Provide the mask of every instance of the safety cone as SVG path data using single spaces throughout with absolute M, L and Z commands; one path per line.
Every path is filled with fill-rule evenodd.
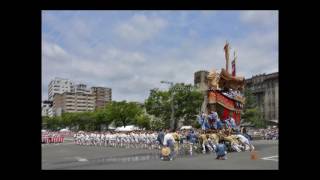
M 256 160 L 257 158 L 257 156 L 256 151 L 252 151 L 251 154 L 251 160 Z

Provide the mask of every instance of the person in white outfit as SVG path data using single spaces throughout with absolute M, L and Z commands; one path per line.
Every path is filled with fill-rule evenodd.
M 100 136 L 100 146 L 104 145 L 105 137 L 104 133 L 101 133 Z
M 76 133 L 73 135 L 74 143 L 77 144 L 77 135 L 79 134 Z
M 165 136 L 164 135 L 164 140 L 163 145 L 168 147 L 170 148 L 170 152 L 169 156 L 170 160 L 173 160 L 175 154 L 174 150 L 174 146 L 175 140 L 172 134 L 168 129 L 167 132 Z
M 90 145 L 90 137 L 88 133 L 85 135 L 85 141 L 87 146 Z
M 240 134 L 238 134 L 236 135 L 241 143 L 245 146 L 249 146 L 251 152 L 252 151 L 254 150 L 254 146 L 252 144 L 247 138 Z

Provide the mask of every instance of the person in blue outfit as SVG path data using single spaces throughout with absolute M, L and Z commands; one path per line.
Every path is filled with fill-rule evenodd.
M 225 160 L 227 159 L 226 154 L 227 154 L 226 149 L 226 147 L 224 143 L 223 144 L 223 140 L 222 142 L 220 139 L 219 144 L 216 145 L 216 149 L 215 151 L 217 156 L 216 159 L 221 160 Z
M 208 127 L 206 119 L 207 119 L 206 116 L 206 115 L 203 111 L 202 114 L 199 116 L 198 121 L 201 126 L 202 130 L 206 130 L 207 126 Z
M 236 123 L 234 117 L 233 119 L 231 115 L 229 115 L 229 120 L 231 128 L 235 130 L 236 128 Z
M 209 127 L 212 129 L 215 128 L 216 130 L 215 124 L 218 118 L 218 116 L 217 112 L 213 111 L 211 111 L 211 112 L 208 116 Z
M 197 139 L 195 132 L 192 130 L 190 130 L 187 135 L 187 140 L 189 143 L 189 152 L 191 156 L 193 153 L 193 145 L 196 144 L 196 137 Z
M 215 125 L 216 129 L 221 130 L 223 126 L 223 125 L 220 119 L 218 118 L 215 123 Z
M 227 129 L 231 127 L 229 119 L 227 119 L 223 122 L 225 123 L 225 128 Z

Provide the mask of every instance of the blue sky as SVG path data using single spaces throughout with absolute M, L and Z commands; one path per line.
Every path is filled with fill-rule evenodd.
M 159 82 L 162 80 L 169 80 L 175 82 L 193 83 L 193 76 L 195 71 L 204 70 L 220 69 L 225 66 L 223 47 L 227 39 L 230 43 L 232 52 L 237 51 L 237 74 L 248 78 L 253 75 L 278 71 L 278 11 L 42 11 L 42 98 L 47 99 L 47 91 L 49 82 L 55 77 L 60 77 L 87 84 L 91 86 L 104 86 L 112 88 L 113 94 L 113 100 L 144 101 L 152 88 L 167 88 Z

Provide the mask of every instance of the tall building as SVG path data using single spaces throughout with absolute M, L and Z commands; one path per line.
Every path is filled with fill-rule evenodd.
M 104 107 L 106 103 L 110 102 L 112 99 L 112 92 L 111 88 L 101 87 L 91 87 L 91 92 L 94 97 L 95 103 L 95 107 L 98 108 L 102 108 Z
M 253 94 L 257 99 L 257 103 L 263 115 L 264 119 L 268 121 L 273 120 L 278 120 L 279 108 L 279 91 L 278 76 L 278 72 L 274 72 L 276 73 L 267 74 L 263 74 L 254 76 L 252 78 L 245 80 L 245 88 L 251 88 Z
M 204 91 L 207 90 L 208 86 L 207 83 L 208 85 L 208 81 L 207 77 L 209 73 L 210 72 L 203 70 L 201 70 L 194 73 L 194 85 L 200 88 L 200 90 Z
M 73 83 L 67 79 L 57 78 L 56 78 L 50 82 L 48 88 L 48 97 L 49 101 L 52 101 L 55 94 L 61 94 L 65 92 L 71 92 L 73 88 Z
M 95 99 L 93 95 L 92 94 L 80 93 L 81 92 L 76 93 L 70 92 L 65 92 L 62 94 L 55 94 L 53 98 L 53 111 L 55 116 L 60 116 L 62 113 L 67 112 L 80 112 L 93 111 L 95 108 Z
M 52 107 L 53 103 L 52 101 L 44 100 L 46 101 L 42 101 L 42 116 L 47 116 L 51 117 L 53 115 L 52 112 Z
M 71 92 L 76 93 L 80 93 L 89 94 L 91 93 L 90 89 L 87 88 L 87 85 L 83 84 L 75 84 L 77 85 L 73 85 L 71 89 Z
M 49 83 L 48 97 L 49 101 L 52 101 L 52 108 L 48 109 L 49 108 L 42 109 L 44 113 L 51 114 L 48 116 L 54 116 L 52 115 L 58 116 L 65 112 L 77 112 L 92 111 L 97 108 L 103 107 L 106 103 L 111 101 L 112 97 L 112 92 L 111 88 L 101 87 L 94 87 L 90 88 L 85 84 L 82 83 L 76 84 L 68 79 L 56 78 Z

